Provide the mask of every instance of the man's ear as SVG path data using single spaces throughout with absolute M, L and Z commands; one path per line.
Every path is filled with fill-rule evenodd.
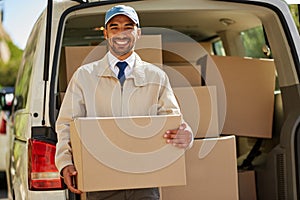
M 107 30 L 105 28 L 103 31 L 104 38 L 107 39 L 108 38 L 107 34 Z

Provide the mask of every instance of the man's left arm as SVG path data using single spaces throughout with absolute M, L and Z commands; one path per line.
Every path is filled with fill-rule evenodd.
M 189 126 L 184 122 L 176 129 L 166 131 L 165 135 L 164 133 L 164 138 L 165 138 L 167 143 L 170 144 L 171 144 L 179 148 L 190 149 L 193 143 L 193 134 Z
M 168 79 L 167 75 L 164 76 L 160 94 L 159 103 L 158 115 L 180 114 L 181 114 L 179 106 Z M 184 121 L 182 116 L 182 123 L 178 128 L 166 131 L 166 132 L 163 137 L 165 138 L 167 143 L 171 144 L 179 148 L 189 148 L 192 146 L 194 138 L 193 133 L 189 125 Z

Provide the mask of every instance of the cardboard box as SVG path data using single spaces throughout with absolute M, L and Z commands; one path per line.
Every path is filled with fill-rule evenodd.
M 257 198 L 256 187 L 255 176 L 255 172 L 254 170 L 250 170 L 248 171 L 239 171 L 238 174 L 239 195 L 239 200 L 256 200 Z
M 67 46 L 64 48 L 67 82 L 69 82 L 73 74 L 79 66 L 101 59 L 107 52 L 107 46 L 97 45 L 99 46 Z M 136 51 L 140 56 L 143 60 L 154 64 L 160 67 L 162 66 L 162 54 L 161 50 L 162 48 L 161 39 L 161 35 L 143 35 L 137 42 L 135 47 Z
M 162 42 L 161 35 L 142 35 L 140 39 L 138 39 L 135 48 L 135 50 L 141 58 L 145 61 L 156 65 L 162 68 L 163 59 L 162 58 Z
M 208 200 L 218 200 L 222 199 L 227 200 L 238 200 L 238 182 L 236 161 L 235 136 L 224 136 L 226 137 L 203 139 L 195 140 L 192 148 L 186 151 L 187 186 L 162 187 L 162 200 L 197 200 L 201 199 Z
M 165 143 L 163 136 L 166 130 L 175 128 L 179 126 L 181 122 L 181 116 L 172 116 L 133 117 L 122 117 L 114 118 L 110 117 L 104 118 L 79 118 L 74 120 L 71 124 L 71 141 L 73 152 L 74 163 L 78 172 L 77 181 L 77 188 L 85 192 L 90 191 L 113 190 L 120 189 L 139 188 L 156 187 L 172 185 L 186 185 L 186 179 L 184 150 Z
M 209 55 L 213 55 L 214 54 L 213 49 L 212 43 L 210 42 L 200 42 L 199 44 L 206 50 Z
M 181 109 L 181 113 L 183 114 L 184 119 L 191 127 L 193 131 L 195 138 L 218 137 L 220 132 L 218 124 L 218 112 L 217 105 L 216 86 L 209 86 L 207 87 L 187 87 L 173 88 L 174 93 L 177 99 Z
M 201 86 L 201 73 L 199 68 L 196 68 L 200 66 L 193 67 L 195 66 L 186 64 L 184 65 L 180 65 L 172 63 L 168 63 L 168 64 L 163 66 L 163 70 L 165 71 L 169 78 L 170 83 L 172 87 L 184 87 L 197 86 Z
M 166 63 L 196 63 L 198 59 L 204 55 L 210 54 L 210 51 L 206 49 L 207 45 L 203 45 L 199 43 L 195 42 L 166 42 L 164 43 L 163 44 L 163 49 L 162 53 L 163 57 L 163 62 Z
M 256 59 L 236 57 L 220 56 L 212 56 L 213 59 L 223 79 L 227 101 L 227 109 L 224 127 L 222 133 L 230 135 L 233 134 L 240 136 L 268 138 L 272 138 L 272 128 L 274 104 L 275 74 L 275 68 L 274 61 L 269 59 Z M 208 66 L 206 77 L 215 76 L 209 70 L 213 66 Z
M 197 86 L 198 82 L 197 78 L 204 77 L 206 81 L 209 80 L 206 84 L 219 86 L 220 82 L 223 82 L 225 88 L 226 102 L 222 99 L 222 94 L 218 88 L 217 93 L 218 100 L 219 114 L 219 123 L 223 128 L 222 133 L 226 135 L 234 134 L 240 136 L 268 138 L 272 138 L 272 128 L 274 104 L 275 74 L 275 65 L 273 59 L 259 59 L 224 56 L 210 56 L 206 61 L 205 69 L 198 69 L 193 73 L 186 68 L 180 69 L 180 67 L 185 66 L 193 67 L 191 64 L 197 63 L 198 54 L 202 52 L 197 46 L 190 43 L 168 43 L 164 44 L 163 61 L 170 67 L 164 67 L 168 75 L 172 86 L 175 87 Z M 190 56 L 183 58 L 184 52 L 191 52 Z M 166 49 L 177 49 L 166 53 Z M 215 74 L 220 73 L 222 80 Z M 225 122 L 222 120 L 225 115 Z M 185 71 L 185 75 L 182 71 Z M 202 83 L 198 85 L 204 85 Z
M 65 56 L 65 64 L 67 80 L 67 84 L 69 82 L 73 74 L 77 69 L 79 67 L 84 64 L 86 64 L 100 59 L 105 55 L 107 51 L 107 47 L 105 46 L 66 46 L 65 48 L 64 46 Z

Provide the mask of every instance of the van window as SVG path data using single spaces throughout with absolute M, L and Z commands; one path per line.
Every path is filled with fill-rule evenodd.
M 264 54 L 263 50 L 262 49 L 266 43 L 263 31 L 263 27 L 261 26 L 257 26 L 259 27 L 252 28 L 241 32 L 241 36 L 243 44 L 245 51 L 245 56 L 249 57 L 258 58 L 268 58 L 268 56 Z
M 38 21 L 37 24 L 36 28 L 33 30 L 31 35 L 28 40 L 26 49 L 24 52 L 18 75 L 16 82 L 15 89 L 15 110 L 17 110 L 22 109 L 26 107 L 27 99 L 32 72 L 33 63 L 34 57 L 34 53 L 36 49 L 37 45 L 38 38 L 40 33 L 40 29 L 41 21 Z
M 224 49 L 222 40 L 218 40 L 215 42 L 213 42 L 213 50 L 215 55 L 224 56 L 226 56 L 225 49 Z

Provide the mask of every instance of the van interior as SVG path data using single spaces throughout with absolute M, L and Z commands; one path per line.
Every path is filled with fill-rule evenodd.
M 189 5 L 181 3 L 177 5 L 172 5 L 165 3 L 156 4 L 151 2 L 138 1 L 130 3 L 138 12 L 141 24 L 142 35 L 136 47 L 136 51 L 143 59 L 160 67 L 167 73 L 186 120 L 193 128 L 195 141 L 203 139 L 229 135 L 235 135 L 235 155 L 228 155 L 234 157 L 234 165 L 238 175 L 239 199 L 247 199 L 245 195 L 254 199 L 276 199 L 275 196 L 285 196 L 287 192 L 282 186 L 285 182 L 284 154 L 277 148 L 280 142 L 281 130 L 284 119 L 283 105 L 280 88 L 284 83 L 278 75 L 283 64 L 289 62 L 277 48 L 280 44 L 285 42 L 276 30 L 282 31 L 280 25 L 273 27 L 272 22 L 276 23 L 277 18 L 273 11 L 252 5 L 215 2 L 213 8 L 204 2 L 200 5 L 196 1 L 192 1 Z M 100 7 L 86 7 L 66 14 L 64 19 L 59 19 L 64 23 L 57 51 L 60 56 L 57 64 L 56 97 L 55 107 L 58 112 L 69 81 L 75 70 L 83 64 L 100 59 L 105 55 L 107 49 L 103 34 L 105 11 L 112 5 L 105 5 Z M 216 87 L 205 94 L 200 88 Z M 195 107 L 189 104 L 189 99 L 195 99 Z M 218 163 L 218 168 L 222 168 L 226 163 L 226 158 L 224 163 Z M 163 196 L 168 197 L 168 190 L 163 190 Z M 184 91 L 193 89 L 193 93 L 184 93 Z M 216 188 L 210 192 L 218 193 Z M 226 179 L 223 185 L 226 189 Z

